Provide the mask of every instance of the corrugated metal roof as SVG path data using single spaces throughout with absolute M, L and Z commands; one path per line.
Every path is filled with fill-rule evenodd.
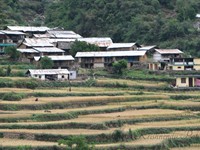
M 33 49 L 18 49 L 16 50 L 22 53 L 39 53 L 39 52 Z
M 30 74 L 35 75 L 54 75 L 61 74 L 61 75 L 65 74 L 69 74 L 69 71 L 66 69 L 37 69 L 39 70 L 35 69 L 29 69 L 27 72 L 27 73 L 30 72 Z
M 111 49 L 122 48 L 129 48 L 133 47 L 136 43 L 115 43 L 111 44 L 111 45 L 107 47 L 107 49 Z
M 158 53 L 163 54 L 182 54 L 183 52 L 178 49 L 155 49 Z
M 50 43 L 48 39 L 42 38 L 43 39 L 29 38 L 25 38 L 25 41 L 22 43 L 24 44 L 31 47 L 53 47 L 54 45 Z
M 32 35 L 36 38 L 48 38 L 53 37 L 49 34 L 34 34 Z
M 80 38 L 76 40 L 80 41 L 84 41 L 91 44 L 94 44 L 100 47 L 107 47 L 111 45 L 112 43 L 113 45 L 112 39 L 108 37 L 93 37 L 89 38 Z
M 82 38 L 80 37 L 83 37 L 78 34 L 54 34 L 55 39 L 56 38 L 60 38 L 73 39 Z
M 48 30 L 47 32 L 51 34 L 77 34 L 73 31 L 70 31 L 62 30 Z
M 138 49 L 138 50 L 142 50 L 147 51 L 152 49 L 156 47 L 156 45 L 152 45 L 154 46 L 144 46 Z
M 53 52 L 51 53 L 55 52 L 53 53 L 60 52 L 65 52 L 65 51 L 55 47 L 33 47 L 33 49 L 39 52 L 46 52 L 50 53 Z
M 50 44 L 51 43 L 64 42 L 73 42 L 77 40 L 75 39 L 63 39 L 57 38 L 55 39 L 49 39 Z
M 47 56 L 47 57 L 52 59 L 54 61 L 74 61 L 74 58 L 70 55 L 65 55 L 59 56 L 55 55 L 57 56 Z M 42 57 L 46 57 L 44 56 L 39 57 L 41 56 L 36 56 L 33 58 L 37 61 L 40 61 L 38 60 Z
M 146 52 L 147 51 L 103 51 L 99 52 L 78 52 L 75 57 L 113 57 L 128 56 L 144 56 Z
M 17 31 L 30 32 L 37 32 L 37 31 L 41 32 L 45 32 L 51 28 L 45 27 L 44 26 L 42 27 L 28 26 L 7 26 L 8 29 L 13 31 Z
M 12 31 L 6 30 L 2 30 L 0 31 L 6 34 L 17 35 L 26 35 L 24 33 L 17 31 Z

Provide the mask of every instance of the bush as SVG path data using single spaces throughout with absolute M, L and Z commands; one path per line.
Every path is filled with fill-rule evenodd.
M 14 101 L 18 101 L 28 96 L 26 94 L 18 93 L 11 92 L 9 93 L 4 94 L 2 98 L 3 100 Z

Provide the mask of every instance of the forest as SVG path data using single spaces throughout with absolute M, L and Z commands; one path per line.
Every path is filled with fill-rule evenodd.
M 43 25 L 51 27 L 61 27 L 67 30 L 72 30 L 85 37 L 90 37 L 95 36 L 102 37 L 107 36 L 112 38 L 114 42 L 138 42 L 139 44 L 150 45 L 157 45 L 161 48 L 178 48 L 184 51 L 187 55 L 200 56 L 200 45 L 199 32 L 193 25 L 198 21 L 195 14 L 200 13 L 200 0 L 123 0 L 125 1 L 117 0 L 39 0 L 0 0 L 0 26 L 2 29 L 9 25 L 34 25 L 39 26 Z

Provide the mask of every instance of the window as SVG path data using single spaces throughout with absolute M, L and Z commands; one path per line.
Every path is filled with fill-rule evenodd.
M 41 75 L 39 75 L 39 78 L 41 78 Z
M 65 78 L 64 74 L 63 76 L 62 74 L 62 78 Z
M 178 67 L 178 69 L 181 69 L 181 67 Z
M 186 83 L 186 78 L 181 78 L 181 83 Z

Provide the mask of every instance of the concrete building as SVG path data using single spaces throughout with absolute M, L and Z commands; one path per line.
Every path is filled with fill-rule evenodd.
M 196 87 L 200 87 L 200 75 L 177 75 L 176 77 L 176 81 L 174 86 L 177 88 L 187 88 Z
M 57 80 L 64 81 L 69 79 L 69 76 L 70 72 L 66 69 L 39 69 L 41 70 L 37 69 L 30 69 L 26 72 L 26 76 L 27 75 L 30 77 L 42 80 Z

